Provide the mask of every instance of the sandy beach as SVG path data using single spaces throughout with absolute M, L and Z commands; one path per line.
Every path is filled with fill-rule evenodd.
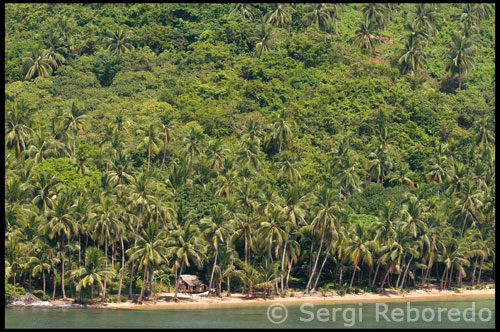
M 437 300 L 469 297 L 473 298 L 488 297 L 495 297 L 495 289 L 471 290 L 463 290 L 458 291 L 448 290 L 429 289 L 427 290 L 413 290 L 408 293 L 396 291 L 388 291 L 380 294 L 372 293 L 336 295 L 328 294 L 324 295 L 317 293 L 310 295 L 305 295 L 301 292 L 295 293 L 293 297 L 290 296 L 286 297 L 274 296 L 266 299 L 260 298 L 247 298 L 243 295 L 238 293 L 234 293 L 229 297 L 225 297 L 188 296 L 184 294 L 179 294 L 179 302 L 172 301 L 173 293 L 159 293 L 157 301 L 147 300 L 142 305 L 134 303 L 130 301 L 119 303 L 106 303 L 104 306 L 108 308 L 121 309 L 149 309 L 172 308 L 206 308 L 215 306 L 236 305 L 262 305 L 274 303 L 288 303 L 321 302 L 340 303 L 390 301 L 413 300 Z

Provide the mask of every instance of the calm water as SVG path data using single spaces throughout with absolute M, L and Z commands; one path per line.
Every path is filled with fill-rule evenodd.
M 283 308 L 276 306 L 268 310 L 269 305 L 228 306 L 212 308 L 125 310 L 73 309 L 47 309 L 5 308 L 5 328 L 294 328 L 408 328 L 495 328 L 495 299 L 476 299 L 470 298 L 457 300 L 396 302 L 386 302 L 387 307 L 373 303 L 346 303 L 342 304 L 318 302 L 301 308 L 301 304 L 285 304 L 287 312 L 286 320 Z M 270 317 L 283 323 L 274 324 L 269 321 L 268 312 Z M 472 320 L 472 303 L 474 303 L 474 322 L 465 320 Z M 408 312 L 409 318 L 417 321 L 406 322 Z M 454 308 L 449 318 L 448 310 Z M 441 321 L 439 321 L 439 310 L 441 310 Z M 420 318 L 415 319 L 417 310 Z M 458 316 L 458 323 L 448 319 L 456 320 Z M 404 322 L 395 322 L 401 318 Z M 391 322 L 386 321 L 386 316 Z

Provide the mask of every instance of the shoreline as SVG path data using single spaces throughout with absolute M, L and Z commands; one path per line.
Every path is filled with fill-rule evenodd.
M 356 302 L 387 302 L 408 300 L 413 301 L 451 300 L 455 299 L 472 298 L 490 298 L 495 296 L 495 289 L 469 290 L 462 289 L 458 292 L 453 290 L 425 289 L 412 290 L 408 293 L 399 291 L 388 291 L 381 293 L 367 293 L 323 296 L 317 293 L 310 295 L 304 295 L 301 291 L 293 297 L 289 296 L 285 297 L 273 296 L 266 299 L 262 298 L 247 298 L 243 295 L 239 293 L 233 293 L 231 297 L 222 297 L 188 296 L 184 294 L 179 294 L 179 302 L 172 301 L 173 293 L 158 293 L 158 301 L 150 300 L 143 301 L 143 304 L 137 304 L 130 301 L 119 303 L 110 303 L 76 304 L 65 302 L 61 300 L 49 301 L 41 301 L 30 304 L 9 304 L 5 307 L 30 308 L 47 308 L 51 309 L 66 308 L 120 309 L 129 310 L 139 309 L 143 310 L 166 309 L 191 309 L 195 308 L 202 309 L 232 306 L 267 305 L 275 303 L 290 304 L 311 303 L 339 304 Z

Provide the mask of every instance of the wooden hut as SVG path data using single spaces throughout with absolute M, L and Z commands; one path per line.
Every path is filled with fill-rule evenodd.
M 194 275 L 187 275 L 185 274 L 180 276 L 178 283 L 178 287 L 179 291 L 187 293 L 199 293 L 204 292 L 208 290 L 208 286 L 206 285 L 201 281 Z

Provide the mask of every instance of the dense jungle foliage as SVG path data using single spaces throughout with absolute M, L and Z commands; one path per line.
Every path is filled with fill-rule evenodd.
M 121 301 L 124 293 L 138 301 L 173 285 L 182 273 L 196 274 L 220 296 L 221 290 L 283 294 L 294 288 L 308 292 L 333 288 L 340 294 L 358 289 L 479 286 L 480 280 L 494 280 L 495 266 L 495 9 L 493 4 L 403 4 L 381 3 L 359 4 L 134 4 L 5 4 L 5 275 L 13 289 L 21 286 L 44 298 L 93 298 L 96 289 L 101 300 Z

